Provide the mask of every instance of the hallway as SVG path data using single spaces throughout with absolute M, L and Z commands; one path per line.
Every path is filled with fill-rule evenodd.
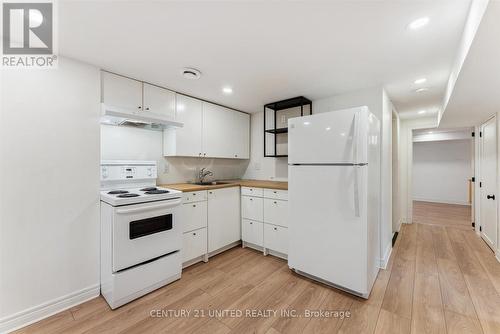
M 418 201 L 413 201 L 413 222 L 451 227 L 462 228 L 466 230 L 471 230 L 471 207 L 464 205 L 448 204 Z

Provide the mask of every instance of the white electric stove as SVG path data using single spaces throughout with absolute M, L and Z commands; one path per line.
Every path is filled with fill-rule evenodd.
M 181 277 L 182 261 L 180 252 L 182 244 L 182 228 L 177 220 L 177 215 L 181 202 L 182 192 L 156 186 L 157 170 L 156 161 L 101 161 L 101 292 L 110 306 L 114 309 Z

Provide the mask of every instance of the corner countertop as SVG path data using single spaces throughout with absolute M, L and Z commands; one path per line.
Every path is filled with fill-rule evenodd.
M 198 185 L 191 183 L 159 184 L 160 187 L 170 188 L 184 192 L 197 191 L 207 190 L 223 188 L 245 186 L 243 187 L 266 188 L 284 190 L 288 190 L 288 182 L 279 181 L 259 180 L 223 180 L 224 184 L 208 185 Z

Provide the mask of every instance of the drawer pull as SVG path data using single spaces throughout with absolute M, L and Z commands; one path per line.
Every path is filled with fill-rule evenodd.
M 250 221 L 250 225 L 253 225 L 252 221 L 251 223 Z
M 277 231 L 277 229 L 278 228 L 274 227 L 274 230 Z
M 193 232 L 193 236 L 196 236 L 198 234 L 194 233 Z
M 252 191 L 254 190 L 250 188 L 249 190 Z
M 250 197 L 250 201 L 253 201 L 252 197 L 251 199 Z
M 194 196 L 197 194 L 195 193 L 191 194 Z
M 277 191 L 273 191 L 274 194 L 277 194 Z
M 210 191 L 209 194 L 213 194 L 214 193 Z
M 193 203 L 193 207 L 196 207 L 195 203 L 194 205 Z
M 277 204 L 276 200 L 275 202 L 274 200 L 274 204 Z

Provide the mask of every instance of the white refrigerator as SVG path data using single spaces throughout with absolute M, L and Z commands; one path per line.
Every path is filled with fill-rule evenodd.
M 367 299 L 378 273 L 380 254 L 380 133 L 380 122 L 365 106 L 349 109 L 339 110 L 290 119 L 288 124 L 289 214 L 289 247 L 288 264 L 290 268 L 303 275 Z

